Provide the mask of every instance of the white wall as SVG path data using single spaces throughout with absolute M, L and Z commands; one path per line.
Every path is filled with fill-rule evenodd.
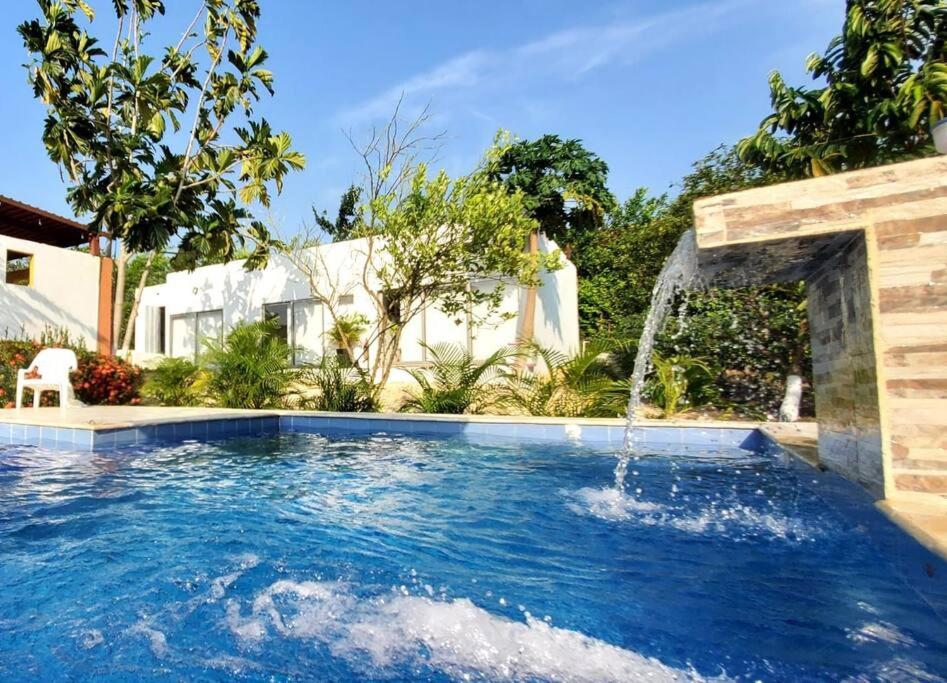
M 0 307 L 0 337 L 24 336 L 37 337 L 47 328 L 66 328 L 73 336 L 83 339 L 89 349 L 95 350 L 97 343 L 100 259 L 86 253 L 4 236 L 0 236 Z M 5 281 L 7 254 L 9 250 L 33 255 L 33 286 L 11 285 Z
M 185 356 L 170 345 L 171 320 L 172 316 L 222 309 L 224 330 L 239 322 L 263 319 L 263 304 L 308 299 L 311 295 L 307 278 L 284 257 L 274 254 L 265 270 L 246 272 L 241 262 L 202 267 L 190 272 L 171 273 L 165 284 L 145 288 L 136 325 L 136 361 L 143 362 L 157 350 L 155 315 L 160 306 L 165 308 L 165 352 Z M 459 324 L 433 306 L 409 322 L 402 335 L 401 360 L 407 364 L 423 362 L 426 357 L 420 341 L 431 345 L 443 342 L 467 345 L 470 341 L 475 356 L 483 357 L 504 346 L 515 344 L 525 300 L 525 289 L 514 286 L 507 288 L 500 314 L 468 331 L 468 321 L 463 318 Z M 579 347 L 575 267 L 563 258 L 563 269 L 544 275 L 538 295 L 536 334 L 541 343 L 571 353 Z M 324 245 L 312 250 L 312 258 L 319 260 L 335 290 L 335 296 L 347 294 L 354 298 L 350 311 L 373 318 L 375 306 L 361 283 L 362 266 L 365 262 L 364 239 Z M 323 311 L 322 330 L 331 328 L 330 314 Z M 550 251 L 557 248 L 553 242 L 542 239 L 541 250 Z M 324 352 L 335 353 L 331 342 L 323 338 Z

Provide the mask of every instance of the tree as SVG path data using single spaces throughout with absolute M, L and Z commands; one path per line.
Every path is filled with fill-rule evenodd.
M 816 176 L 934 154 L 929 127 L 947 114 L 947 4 L 942 0 L 848 0 L 842 34 L 832 39 L 824 55 L 810 54 L 805 67 L 814 79 L 826 84 L 819 88 L 789 87 L 777 71 L 769 76 L 773 112 L 762 121 L 757 132 L 739 143 L 739 155 L 746 161 L 792 177 Z
M 330 220 L 324 210 L 321 214 L 313 207 L 313 214 L 317 225 L 334 241 L 343 241 L 353 238 L 357 231 L 356 220 L 358 216 L 358 205 L 361 198 L 361 188 L 356 185 L 352 185 L 341 195 L 339 207 L 335 221 Z
M 385 127 L 374 131 L 366 143 L 355 145 L 366 169 L 360 186 L 364 203 L 357 208 L 355 243 L 345 252 L 351 260 L 342 263 L 331 245 L 314 249 L 315 237 L 306 231 L 284 245 L 283 254 L 306 278 L 313 297 L 323 302 L 333 328 L 346 316 L 341 297 L 355 296 L 371 302 L 373 312 L 357 350 L 346 335 L 339 337 L 343 347 L 376 395 L 384 386 L 397 359 L 403 329 L 426 308 L 433 306 L 460 319 L 479 311 L 478 319 L 496 314 L 507 286 L 529 286 L 538 282 L 540 269 L 558 265 L 554 254 L 532 258 L 521 248 L 536 225 L 529 215 L 523 192 L 510 191 L 494 178 L 492 171 L 504 148 L 493 146 L 478 166 L 467 175 L 451 179 L 444 171 L 431 175 L 426 162 L 417 160 L 421 150 L 434 139 L 421 132 L 426 114 L 405 126 L 396 112 Z M 487 286 L 470 287 L 473 280 L 491 283 Z
M 587 338 L 605 340 L 637 339 L 650 304 L 651 290 L 663 264 L 684 232 L 693 226 L 693 202 L 697 199 L 779 182 L 779 176 L 742 161 L 733 148 L 720 147 L 694 164 L 693 169 L 680 183 L 680 193 L 671 200 L 667 195 L 650 196 L 646 188 L 638 188 L 629 199 L 609 212 L 603 228 L 585 233 L 577 243 L 572 257 L 579 275 L 580 327 Z
M 506 148 L 491 172 L 492 179 L 502 181 L 511 191 L 523 192 L 530 215 L 537 221 L 538 229 L 530 234 L 527 249 L 533 259 L 538 255 L 538 230 L 552 238 L 571 258 L 574 244 L 601 225 L 604 214 L 614 206 L 614 199 L 606 186 L 608 168 L 604 161 L 583 147 L 580 140 L 563 140 L 555 135 L 546 135 L 534 141 L 518 141 Z M 535 286 L 528 288 L 519 336 L 524 344 L 534 337 L 537 290 Z M 522 356 L 519 360 L 521 366 L 524 361 Z
M 663 263 L 679 236 L 678 228 L 671 221 L 657 221 L 668 212 L 669 201 L 666 195 L 650 196 L 646 188 L 639 188 L 632 196 L 607 216 L 605 226 L 582 236 L 573 255 L 577 269 L 580 328 L 585 338 L 603 340 L 625 340 L 636 337 L 640 332 L 641 320 L 648 307 L 656 273 L 655 264 Z
M 257 267 L 267 260 L 270 238 L 266 227 L 252 216 L 247 206 L 255 202 L 269 206 L 271 187 L 280 193 L 286 173 L 304 167 L 304 157 L 293 149 L 289 134 L 274 131 L 265 119 L 253 119 L 253 107 L 265 91 L 273 94 L 273 75 L 265 67 L 267 53 L 256 42 L 260 9 L 257 0 L 201 0 L 198 12 L 175 45 L 166 47 L 159 58 L 144 51 L 148 23 L 165 10 L 163 0 L 112 0 L 118 26 L 110 54 L 99 47 L 99 42 L 78 24 L 82 14 L 90 24 L 95 14 L 84 0 L 38 0 L 42 18 L 24 22 L 17 28 L 32 59 L 28 67 L 33 93 L 48 109 L 42 138 L 50 159 L 58 165 L 70 185 L 66 195 L 76 215 L 91 215 L 89 228 L 108 239 L 108 252 L 117 247 L 117 274 L 114 343 L 118 343 L 124 307 L 125 267 L 131 253 L 151 253 L 136 290 L 139 296 L 158 251 L 164 251 L 175 241 L 174 267 L 193 267 L 202 256 L 230 254 L 249 239 L 255 246 L 247 267 Z M 131 342 L 130 325 L 121 344 L 126 352 Z M 181 125 L 185 116 L 193 117 L 189 128 Z
M 608 170 L 607 164 L 594 154 L 584 148 L 580 140 L 563 140 L 555 135 L 545 135 L 533 141 L 517 141 L 506 148 L 492 171 L 492 177 L 503 182 L 510 189 L 524 193 L 527 208 L 543 232 L 566 250 L 583 234 L 600 226 L 605 213 L 613 208 L 615 202 L 606 185 Z
M 140 295 L 136 295 L 136 290 L 144 274 L 144 286 L 150 286 L 164 283 L 168 274 L 171 270 L 170 260 L 164 253 L 152 252 L 148 254 L 136 254 L 129 259 L 126 270 L 125 289 L 122 299 L 124 304 L 122 316 L 124 330 L 132 330 L 128 333 L 134 335 L 134 318 L 132 318 L 132 308 L 135 302 L 140 300 Z M 154 253 L 154 258 L 150 255 Z
M 609 214 L 604 227 L 586 234 L 575 250 L 573 258 L 579 273 L 579 304 L 581 329 L 585 337 L 595 343 L 636 345 L 658 273 L 682 234 L 693 225 L 693 203 L 696 199 L 780 182 L 783 176 L 743 161 L 732 147 L 720 147 L 695 163 L 692 171 L 680 182 L 680 193 L 671 200 L 667 195 L 652 196 L 642 187 Z M 778 404 L 786 374 L 808 375 L 808 338 L 798 332 L 805 322 L 805 290 L 796 286 L 767 286 L 731 290 L 715 289 L 690 294 L 684 331 L 673 318 L 657 341 L 657 351 L 666 356 L 704 357 L 715 368 L 712 392 L 703 392 L 705 400 L 715 394 L 714 403 L 722 407 L 760 406 L 762 412 L 772 412 Z

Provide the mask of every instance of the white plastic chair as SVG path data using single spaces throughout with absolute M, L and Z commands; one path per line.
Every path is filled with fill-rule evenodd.
M 40 351 L 27 369 L 18 369 L 18 375 L 16 393 L 16 409 L 21 408 L 24 388 L 30 388 L 33 392 L 33 408 L 39 408 L 41 391 L 59 391 L 60 407 L 68 407 L 72 401 L 73 393 L 70 378 L 70 372 L 78 368 L 78 362 L 75 354 L 72 350 L 59 348 L 48 348 Z M 39 374 L 39 378 L 31 379 L 26 376 L 36 370 Z

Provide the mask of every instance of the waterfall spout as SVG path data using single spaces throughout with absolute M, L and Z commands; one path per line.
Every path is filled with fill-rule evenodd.
M 627 420 L 623 450 L 615 471 L 616 488 L 623 492 L 628 460 L 633 448 L 634 424 L 641 402 L 646 377 L 651 367 L 654 342 L 663 325 L 678 292 L 694 289 L 701 286 L 697 264 L 696 232 L 692 229 L 684 233 L 661 270 L 653 290 L 649 309 L 638 345 L 631 382 L 631 388 L 627 412 Z

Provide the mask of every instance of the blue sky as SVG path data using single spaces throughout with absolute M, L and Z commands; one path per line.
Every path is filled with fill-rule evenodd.
M 311 204 L 334 211 L 339 195 L 356 177 L 359 165 L 342 131 L 351 129 L 356 137 L 387 116 L 403 92 L 408 113 L 430 102 L 433 128 L 448 133 L 438 163 L 455 175 L 471 168 L 500 127 L 526 139 L 548 133 L 579 138 L 610 165 L 610 188 L 622 199 L 640 185 L 661 193 L 685 173 L 692 162 L 721 143 L 731 143 L 751 132 L 768 110 L 767 74 L 777 68 L 795 83 L 803 80 L 803 61 L 811 51 L 821 51 L 841 26 L 845 0 L 631 0 L 614 2 L 543 0 L 470 1 L 264 0 L 259 40 L 270 53 L 278 93 L 258 108 L 275 126 L 289 131 L 309 162 L 306 170 L 291 177 L 268 217 L 280 230 L 291 232 L 310 217 Z M 4 0 L 0 45 L 0 123 L 3 165 L 0 193 L 71 216 L 57 170 L 47 159 L 40 140 L 44 110 L 32 97 L 22 65 L 27 59 L 15 29 L 20 20 L 38 15 L 34 0 Z M 185 27 L 197 6 L 196 0 L 167 0 L 170 12 L 153 27 L 155 49 Z M 113 30 L 101 15 L 91 30 L 109 43 Z M 89 0 L 103 16 L 111 5 L 107 0 Z

